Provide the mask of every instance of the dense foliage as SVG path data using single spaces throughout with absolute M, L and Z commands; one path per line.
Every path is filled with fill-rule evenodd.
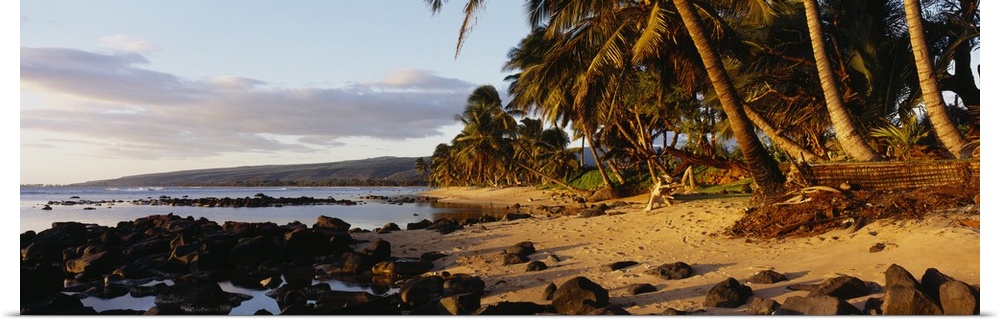
M 642 171 L 651 179 L 662 175 L 677 176 L 688 167 L 724 169 L 751 178 L 765 198 L 781 193 L 784 177 L 775 164 L 785 161 L 829 162 L 842 161 L 910 160 L 918 150 L 920 158 L 965 158 L 977 150 L 979 126 L 978 66 L 971 66 L 972 53 L 979 49 L 979 0 L 909 0 L 699 1 L 677 0 L 614 1 L 582 0 L 528 0 L 523 2 L 532 31 L 507 55 L 510 102 L 503 106 L 494 87 L 476 89 L 460 118 L 466 128 L 451 143 L 439 146 L 428 167 L 431 184 L 500 186 L 565 181 L 578 164 L 576 152 L 586 152 L 594 159 L 601 186 L 626 185 L 625 171 Z M 584 142 L 587 152 L 567 148 L 566 134 L 550 140 L 540 132 L 570 130 L 573 138 Z M 486 1 L 467 1 L 466 15 L 473 19 Z M 472 25 L 462 25 L 458 50 Z M 434 11 L 447 1 L 426 0 Z

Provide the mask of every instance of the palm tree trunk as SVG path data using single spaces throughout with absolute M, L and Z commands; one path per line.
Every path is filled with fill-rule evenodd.
M 592 138 L 592 134 L 588 126 L 583 122 L 581 124 L 583 128 L 585 138 L 590 145 L 590 149 L 605 186 L 611 186 L 611 182 L 610 178 L 607 174 L 602 161 L 598 153 L 595 145 Z
M 927 48 L 922 25 L 921 6 L 918 0 L 903 0 L 911 43 L 926 111 L 938 139 L 952 156 L 956 158 L 968 158 L 970 154 L 966 140 L 960 135 L 956 125 L 947 114 L 947 108 L 944 103 L 942 95 L 938 87 L 937 79 L 933 72 L 933 63 Z
M 780 197 L 784 192 L 783 184 L 785 180 L 784 176 L 780 171 L 775 160 L 768 154 L 754 132 L 752 125 L 742 107 L 742 103 L 731 80 L 723 67 L 719 54 L 710 44 L 706 34 L 705 28 L 693 5 L 687 0 L 673 0 L 676 7 L 701 57 L 717 95 L 728 118 L 736 140 L 743 154 L 749 168 L 751 176 L 758 187 L 754 192 L 750 202 L 752 206 L 760 206 L 774 198 Z
M 844 151 L 851 157 L 860 161 L 874 161 L 882 159 L 865 141 L 844 105 L 837 87 L 825 48 L 823 34 L 819 18 L 816 0 L 803 0 L 812 47 L 820 81 L 824 94 L 828 113 L 836 135 Z

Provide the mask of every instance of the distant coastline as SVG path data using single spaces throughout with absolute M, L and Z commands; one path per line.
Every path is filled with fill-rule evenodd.
M 114 179 L 96 180 L 79 183 L 65 184 L 21 184 L 21 187 L 131 187 L 154 186 L 189 187 L 273 187 L 277 186 L 294 187 L 336 187 L 359 186 L 385 187 L 394 186 L 427 186 L 427 175 L 416 171 L 413 166 L 419 157 L 395 157 L 387 156 L 367 159 L 311 164 L 269 165 L 187 170 L 126 176 Z

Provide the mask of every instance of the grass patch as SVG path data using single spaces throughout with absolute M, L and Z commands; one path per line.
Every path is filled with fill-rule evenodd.
M 595 169 L 587 170 L 577 177 L 569 182 L 570 185 L 576 188 L 589 191 L 599 188 L 604 186 L 604 182 L 599 170 Z M 608 173 L 609 176 L 613 174 Z
M 746 178 L 744 179 L 721 185 L 709 186 L 698 189 L 697 192 L 704 193 L 722 193 L 723 191 L 736 192 L 741 192 L 744 185 L 752 183 L 752 178 Z

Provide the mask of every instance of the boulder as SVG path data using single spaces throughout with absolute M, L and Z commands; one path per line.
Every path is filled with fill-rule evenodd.
M 283 241 L 284 251 L 290 258 L 303 253 L 311 253 L 320 255 L 323 247 L 329 239 L 326 235 L 317 230 L 299 227 L 283 234 Z
M 693 274 L 693 268 L 689 265 L 683 262 L 676 262 L 674 263 L 666 264 L 650 269 L 645 272 L 646 274 L 655 275 L 670 280 L 677 279 L 681 279 L 689 277 Z
M 851 315 L 862 314 L 859 310 L 841 298 L 824 295 L 810 296 L 805 297 L 797 296 L 793 296 L 786 299 L 784 303 L 775 311 L 774 315 Z
M 316 265 L 315 267 L 329 275 L 360 274 L 371 269 L 372 265 L 368 264 L 368 259 L 365 255 L 355 252 L 345 252 L 340 257 L 335 259 L 330 263 Z
M 530 261 L 526 266 L 526 271 L 530 272 L 533 271 L 540 271 L 544 270 L 548 268 L 546 264 L 544 262 L 538 261 Z
M 748 298 L 753 295 L 752 289 L 748 286 L 740 284 L 735 278 L 727 278 L 726 280 L 715 285 L 708 293 L 705 298 L 704 303 L 704 307 L 717 307 L 734 308 L 745 304 Z
M 257 280 L 257 284 L 264 288 L 274 288 L 281 284 L 282 276 L 287 285 L 295 287 L 306 287 L 312 285 L 317 271 L 311 266 L 297 266 L 295 267 L 290 267 L 284 270 L 281 276 L 271 275 L 270 276 L 266 275 L 262 276 Z
M 317 218 L 317 222 L 313 226 L 314 229 L 318 229 L 329 230 L 333 231 L 346 232 L 350 229 L 351 225 L 348 223 L 338 218 L 329 217 L 321 215 Z
M 69 260 L 65 262 L 65 272 L 72 274 L 82 274 L 91 277 L 96 277 L 109 272 L 118 267 L 121 263 L 119 253 L 112 251 L 104 251 L 77 259 Z
M 48 240 L 40 240 L 31 243 L 21 249 L 21 260 L 23 264 L 32 265 L 57 263 L 62 261 L 63 257 L 62 251 L 56 243 Z
M 505 266 L 510 265 L 524 263 L 528 262 L 530 260 L 525 256 L 521 255 L 512 253 L 505 253 L 500 254 L 501 264 Z
M 373 265 L 376 263 L 386 261 L 390 259 L 392 246 L 386 241 L 379 238 L 374 241 L 368 248 L 362 251 L 362 254 L 368 256 L 369 263 Z
M 504 253 L 508 253 L 523 256 L 527 256 L 535 253 L 536 250 L 532 242 L 528 241 L 524 241 L 503 250 Z
M 448 234 L 462 228 L 461 224 L 455 220 L 447 218 L 442 218 L 435 221 L 424 229 L 433 230 L 438 232 L 442 234 Z
M 646 283 L 642 283 L 640 284 L 631 284 L 626 287 L 628 294 L 635 295 L 644 293 L 648 293 L 658 291 L 653 285 Z
M 980 298 L 978 290 L 961 281 L 954 280 L 946 282 L 940 286 L 939 290 L 940 302 L 943 314 L 948 315 L 980 315 Z
M 428 276 L 426 277 L 419 277 L 405 281 L 400 287 L 400 296 L 402 303 L 414 307 L 422 306 L 435 299 L 439 298 L 443 292 L 443 287 L 444 281 L 442 277 L 438 276 Z
M 225 315 L 230 313 L 233 307 L 237 306 L 244 301 L 248 300 L 253 297 L 245 294 L 225 292 L 217 283 L 183 283 L 170 286 L 156 296 L 154 302 L 162 314 L 185 314 L 208 315 Z
M 466 274 L 452 274 L 444 278 L 442 287 L 443 289 L 442 293 L 446 296 L 457 294 L 462 294 L 469 293 L 482 295 L 485 289 L 485 283 L 481 278 Z
M 430 271 L 433 267 L 433 263 L 421 259 L 409 258 L 397 258 L 389 261 L 385 261 L 377 263 L 372 267 L 372 273 L 376 275 L 391 276 L 416 276 Z
M 604 307 L 608 305 L 609 297 L 607 290 L 585 277 L 575 277 L 561 284 L 556 290 L 553 296 L 552 304 L 559 314 L 570 315 L 577 315 L 586 314 L 598 308 Z
M 387 223 L 382 227 L 376 230 L 375 232 L 379 234 L 385 234 L 394 231 L 400 231 L 401 229 L 397 224 L 393 223 Z
M 776 272 L 772 270 L 765 270 L 757 273 L 749 278 L 747 282 L 750 284 L 773 284 L 782 281 L 788 281 L 787 277 L 782 274 Z
M 605 272 L 610 272 L 628 267 L 633 266 L 638 264 L 638 262 L 632 261 L 621 261 L 602 265 L 601 264 L 600 271 Z
M 466 315 L 471 314 L 480 308 L 480 300 L 481 296 L 479 294 L 465 293 L 463 294 L 458 294 L 444 297 L 439 302 L 439 309 L 447 314 L 456 315 Z
M 415 223 L 409 223 L 406 225 L 406 229 L 409 230 L 417 230 L 424 229 L 430 226 L 432 223 L 429 219 L 424 219 L 420 221 Z
M 551 301 L 553 299 L 555 291 L 557 290 L 557 288 L 555 284 L 550 282 L 543 291 L 542 298 L 547 301 Z
M 934 268 L 928 268 L 920 279 L 920 289 L 932 300 L 939 303 L 939 290 L 942 285 L 955 279 L 945 274 Z
M 939 315 L 943 314 L 942 310 L 925 294 L 920 289 L 911 287 L 901 286 L 890 286 L 885 289 L 885 295 L 883 298 L 882 309 L 883 315 Z
M 754 296 L 752 296 L 749 301 L 747 309 L 747 313 L 751 315 L 770 315 L 776 311 L 781 306 L 778 302 L 772 299 L 763 298 Z
M 862 309 L 862 314 L 867 315 L 884 315 L 881 308 L 883 303 L 882 298 L 876 298 L 872 297 L 867 299 L 864 304 L 863 311 Z
M 885 288 L 896 286 L 919 288 L 920 284 L 913 276 L 912 274 L 899 265 L 891 264 L 887 269 L 885 273 Z
M 281 258 L 281 241 L 276 237 L 265 236 L 264 235 L 240 239 L 230 252 L 228 258 L 228 264 L 240 267 L 255 268 L 263 262 Z
M 807 296 L 814 296 L 827 295 L 845 299 L 850 299 L 862 296 L 868 295 L 868 289 L 866 283 L 857 278 L 850 276 L 840 276 L 824 280 L 816 289 L 810 292 Z

